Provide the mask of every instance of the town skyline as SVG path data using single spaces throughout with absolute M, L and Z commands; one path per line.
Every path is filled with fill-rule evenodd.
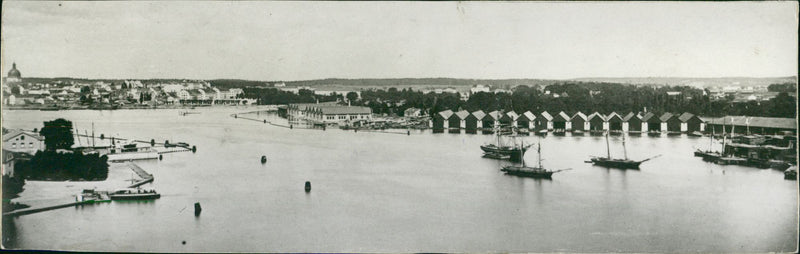
M 267 81 L 298 81 L 336 78 L 347 79 L 443 78 L 466 79 L 553 79 L 668 77 L 681 78 L 758 77 L 787 77 L 796 75 L 797 65 L 796 2 L 739 3 L 350 3 L 246 2 L 161 3 L 145 2 L 3 2 L 3 74 L 16 62 L 25 77 L 64 77 L 94 79 L 232 79 Z

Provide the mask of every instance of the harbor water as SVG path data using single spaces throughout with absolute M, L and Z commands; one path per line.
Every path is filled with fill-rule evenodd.
M 180 116 L 181 110 L 52 111 L 3 111 L 3 125 L 7 128 L 42 128 L 42 122 L 61 117 L 73 121 L 82 132 L 94 123 L 95 133 L 144 140 L 186 142 L 198 148 L 196 152 L 164 154 L 163 159 L 136 162 L 156 179 L 142 187 L 155 189 L 163 195 L 158 200 L 115 202 L 63 209 L 4 219 L 3 242 L 5 248 L 90 251 L 231 252 L 782 252 L 794 251 L 797 243 L 798 209 L 797 181 L 784 180 L 782 171 L 710 164 L 692 155 L 695 148 L 708 148 L 708 138 L 680 136 L 627 137 L 627 155 L 634 160 L 663 155 L 642 164 L 640 170 L 609 169 L 585 163 L 591 155 L 606 155 L 606 139 L 594 136 L 555 136 L 523 138 L 527 144 L 541 142 L 543 166 L 553 169 L 572 168 L 547 179 L 521 178 L 502 174 L 499 169 L 510 162 L 483 158 L 479 146 L 495 139 L 490 135 L 454 134 L 396 130 L 397 134 L 335 129 L 317 130 L 278 127 L 260 122 L 234 118 L 231 114 L 259 109 L 255 107 L 216 107 L 195 109 L 199 114 Z M 21 196 L 13 201 L 33 206 L 69 202 L 81 189 L 111 190 L 129 185 L 133 172 L 123 163 L 113 163 L 107 180 L 98 182 L 55 182 L 27 181 Z M 621 137 L 611 136 L 611 156 L 622 156 Z M 252 118 L 282 121 L 273 115 L 251 114 Z M 525 154 L 528 164 L 536 163 L 536 152 Z M 202 203 L 202 214 L 195 217 L 192 206 Z M 313 191 L 304 192 L 304 182 L 313 182 Z M 263 164 L 259 161 L 263 154 L 269 159 Z

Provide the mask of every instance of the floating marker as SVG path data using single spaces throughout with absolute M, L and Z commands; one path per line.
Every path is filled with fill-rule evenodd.
M 150 142 L 151 146 L 154 146 L 155 144 L 155 140 L 153 139 L 152 138 Z
M 262 122 L 266 124 L 268 122 L 266 120 L 262 120 L 264 121 Z
M 197 151 L 196 146 L 192 146 L 192 152 L 195 153 L 196 153 L 196 149 Z
M 261 163 L 263 164 L 267 162 L 267 157 L 266 156 L 262 156 L 261 159 Z
M 104 140 L 104 134 L 101 134 L 100 137 L 101 140 Z
M 199 202 L 196 202 L 194 205 L 195 212 L 194 210 L 195 216 L 199 216 L 202 210 L 201 206 Z
M 234 118 L 238 118 L 238 115 L 234 114 Z
M 307 192 L 307 193 L 311 191 L 311 185 L 310 181 L 306 181 L 305 184 L 305 192 Z
M 163 160 L 163 156 L 161 153 L 159 156 L 159 160 Z

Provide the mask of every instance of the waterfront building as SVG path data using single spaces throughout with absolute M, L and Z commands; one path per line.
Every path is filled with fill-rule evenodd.
M 14 175 L 15 153 L 5 149 L 2 149 L 2 175 L 7 175 L 13 177 Z
M 500 123 L 499 122 L 500 118 L 503 116 L 503 112 L 501 111 L 496 110 L 489 112 L 483 120 L 483 128 L 486 129 L 491 129 Z
M 541 129 L 552 130 L 553 128 L 553 117 L 546 111 L 544 111 L 538 115 L 536 120 L 535 123 L 535 130 L 543 130 Z
M 623 119 L 620 115 L 615 112 L 613 112 L 606 116 L 606 123 L 607 127 L 603 128 L 605 129 L 613 131 L 622 131 L 623 129 L 622 125 L 623 121 Z
M 528 111 L 526 111 L 518 116 L 516 122 L 517 127 L 520 128 L 528 129 L 533 128 L 536 117 L 532 112 Z
M 641 117 L 639 115 L 632 112 L 630 112 L 622 118 L 623 122 L 622 127 L 623 127 L 623 131 L 630 132 L 639 132 L 643 130 L 643 125 Z
M 571 117 L 568 116 L 565 112 L 561 111 L 554 117 L 553 122 L 553 129 L 560 130 L 571 130 Z
M 465 128 L 466 126 L 466 122 L 465 124 L 466 119 L 470 114 L 469 112 L 465 110 L 461 110 L 461 111 L 456 112 L 450 117 L 449 122 L 449 126 L 451 129 L 454 128 Z
M 352 106 L 328 105 L 316 104 L 306 108 L 306 115 L 308 119 L 318 123 L 326 123 L 324 124 L 333 123 L 342 124 L 346 122 L 350 122 L 366 120 L 372 120 L 372 112 L 370 107 Z
M 681 121 L 679 120 L 677 115 L 668 112 L 663 114 L 659 118 L 662 123 L 661 124 L 661 130 L 663 131 L 674 132 L 678 132 L 680 131 Z
M 647 131 L 661 131 L 661 123 L 662 123 L 658 117 L 653 113 L 652 112 L 648 112 L 642 117 L 642 121 L 644 122 L 643 128 Z
M 584 131 L 589 129 L 589 124 L 587 116 L 581 112 L 576 112 L 571 118 L 572 130 L 577 130 Z
M 722 133 L 724 128 L 726 133 L 731 133 L 731 131 L 742 134 L 758 134 L 767 135 L 784 134 L 797 135 L 797 120 L 794 118 L 757 117 L 735 116 L 724 116 L 726 117 L 712 118 L 701 118 L 706 124 L 706 131 L 712 128 L 714 132 L 718 134 Z
M 518 114 L 513 111 L 508 111 L 510 112 L 507 112 L 501 116 L 499 121 L 502 127 L 516 127 L 516 119 L 519 117 Z
M 681 123 L 680 131 L 684 132 L 704 131 L 703 121 L 697 116 L 693 114 L 686 112 L 685 112 L 678 117 Z
M 18 152 L 27 153 L 32 155 L 39 151 L 45 150 L 44 137 L 38 134 L 38 133 L 21 130 L 11 130 L 10 132 L 3 135 L 3 149 L 12 152 Z
M 465 128 L 467 133 L 476 133 L 478 129 L 482 127 L 482 123 L 484 116 L 485 118 L 485 113 L 481 110 L 480 110 L 473 112 L 465 118 Z
M 589 130 L 594 131 L 606 130 L 606 122 L 605 117 L 601 114 L 597 112 L 594 112 L 588 116 L 589 128 Z
M 447 121 L 453 113 L 453 111 L 451 110 L 444 110 L 446 111 L 437 112 L 439 113 L 435 114 L 432 120 L 432 128 L 435 130 L 442 130 L 448 128 L 449 123 Z

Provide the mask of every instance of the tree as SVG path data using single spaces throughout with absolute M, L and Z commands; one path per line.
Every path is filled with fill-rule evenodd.
M 352 102 L 357 100 L 358 98 L 358 94 L 355 92 L 348 92 L 346 95 L 347 100 Z
M 74 138 L 72 134 L 72 122 L 61 118 L 59 118 L 52 121 L 48 121 L 44 122 L 44 127 L 40 131 L 40 133 L 45 139 L 46 150 L 66 149 L 70 149 L 74 142 Z
M 92 91 L 90 87 L 88 86 L 82 86 L 80 90 L 82 94 L 91 93 Z

